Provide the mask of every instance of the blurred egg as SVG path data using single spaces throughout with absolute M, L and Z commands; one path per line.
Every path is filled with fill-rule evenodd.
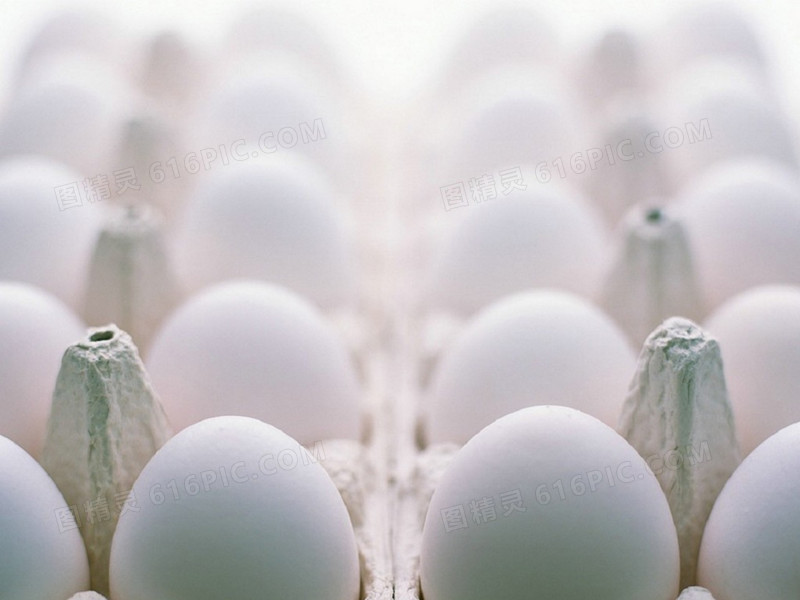
M 342 76 L 341 67 L 337 59 L 336 50 L 331 41 L 309 16 L 295 10 L 273 5 L 248 10 L 235 21 L 226 37 L 226 51 L 234 57 L 250 54 L 263 54 L 273 56 L 287 55 L 302 59 L 305 64 L 314 68 L 318 73 L 334 80 Z
M 461 32 L 448 54 L 441 73 L 436 79 L 442 82 L 443 92 L 451 96 L 464 85 L 494 68 L 509 65 L 525 66 L 547 64 L 558 56 L 558 41 L 553 27 L 541 15 L 527 7 L 519 5 L 491 9 L 480 15 L 465 31 Z
M 781 430 L 762 443 L 746 458 L 729 479 L 716 501 L 704 530 L 698 561 L 698 584 L 708 589 L 716 600 L 784 600 L 800 596 L 797 561 L 800 554 L 800 503 L 796 502 L 800 494 L 800 423 L 796 423 Z
M 62 495 L 52 480 L 38 463 L 20 447 L 7 438 L 0 436 L 0 505 L 3 509 L 0 516 L 0 597 L 11 600 L 65 599 L 89 587 L 89 569 L 85 547 L 76 523 Z
M 0 434 L 9 438 L 37 458 L 43 445 L 55 382 L 65 350 L 84 335 L 86 328 L 67 306 L 38 288 L 18 283 L 0 281 Z
M 149 349 L 146 365 L 170 421 L 176 431 L 207 417 L 231 414 L 250 416 L 268 421 L 304 443 L 331 438 L 358 439 L 360 429 L 360 411 L 359 384 L 345 347 L 315 307 L 289 291 L 260 282 L 238 281 L 217 285 L 192 298 L 167 319 Z
M 503 171 L 525 165 L 536 166 L 543 162 L 555 174 L 554 159 L 568 157 L 577 149 L 578 116 L 567 95 L 560 78 L 545 70 L 529 71 L 503 69 L 489 73 L 474 84 L 464 103 L 449 106 L 453 114 L 451 131 L 441 151 L 445 171 L 439 184 L 448 184 L 456 180 L 470 181 L 486 174 L 495 178 Z M 538 180 L 530 176 L 528 183 L 532 185 Z M 572 175 L 568 168 L 565 174 Z
M 766 286 L 749 290 L 732 298 L 718 308 L 706 321 L 705 326 L 719 341 L 725 368 L 725 378 L 729 396 L 733 408 L 739 441 L 743 454 L 747 454 L 768 437 L 783 427 L 800 420 L 800 373 L 797 368 L 800 363 L 800 286 Z
M 422 590 L 426 600 L 484 600 L 488 598 L 558 598 L 562 600 L 672 600 L 678 595 L 679 565 L 677 535 L 666 498 L 642 458 L 615 430 L 582 412 L 559 406 L 541 406 L 524 409 L 499 419 L 481 431 L 460 450 L 447 469 L 433 494 L 424 524 L 420 565 Z
M 690 4 L 672 17 L 653 39 L 660 56 L 662 69 L 666 72 L 678 69 L 694 61 L 709 57 L 727 57 L 750 63 L 760 69 L 766 69 L 766 59 L 759 40 L 753 27 L 753 19 L 729 4 L 717 1 Z
M 703 173 L 709 168 L 728 160 L 747 159 L 771 160 L 796 170 L 798 166 L 798 157 L 791 124 L 775 101 L 752 93 L 732 90 L 724 90 L 693 98 L 684 94 L 670 113 L 670 125 L 662 130 L 658 140 L 654 140 L 652 145 L 663 154 L 669 165 L 671 174 L 676 184 L 682 184 Z
M 597 290 L 606 260 L 606 233 L 601 219 L 582 198 L 552 183 L 548 186 L 537 185 L 532 181 L 523 182 L 527 189 L 519 189 L 489 202 L 463 209 L 463 218 L 447 232 L 429 273 L 426 303 L 431 308 L 468 315 L 497 299 L 509 294 L 535 287 L 554 287 L 591 297 Z
M 231 278 L 256 278 L 283 285 L 303 295 L 325 308 L 349 305 L 356 299 L 356 267 L 347 224 L 342 214 L 337 213 L 336 196 L 328 183 L 309 163 L 275 157 L 261 163 L 256 161 L 222 167 L 210 174 L 190 200 L 178 229 L 175 242 L 176 268 L 188 290 L 197 290 L 212 283 Z
M 687 185 L 679 195 L 680 213 L 687 229 L 700 284 L 708 307 L 713 308 L 732 296 L 748 288 L 763 284 L 780 283 L 800 284 L 800 180 L 795 173 L 775 164 L 758 161 L 737 161 L 723 164 Z
M 103 175 L 111 180 L 107 158 L 120 134 L 121 119 L 126 107 L 131 100 L 129 89 L 109 65 L 77 55 L 65 55 L 46 61 L 10 101 L 0 121 L 0 156 L 27 154 L 38 154 L 50 157 L 72 167 L 88 178 Z
M 130 48 L 125 28 L 112 19 L 108 14 L 89 9 L 72 9 L 53 13 L 41 23 L 38 29 L 30 38 L 19 65 L 19 75 L 22 79 L 35 70 L 40 62 L 54 56 L 70 53 L 79 53 L 87 59 L 97 58 L 120 65 L 126 64 Z
M 475 316 L 445 351 L 432 382 L 428 410 L 430 443 L 453 442 L 463 444 L 485 426 L 501 416 L 528 406 L 543 404 L 561 404 L 586 412 L 612 426 L 616 426 L 629 382 L 635 369 L 636 358 L 624 335 L 604 313 L 583 299 L 569 294 L 547 291 L 520 293 L 494 303 Z
M 335 181 L 343 180 L 353 167 L 348 160 L 350 156 L 350 133 L 342 124 L 342 114 L 335 95 L 328 85 L 295 59 L 253 55 L 233 65 L 222 65 L 224 72 L 219 73 L 219 82 L 210 93 L 200 110 L 198 122 L 203 137 L 197 141 L 199 147 L 217 148 L 221 144 L 230 148 L 231 162 L 252 160 L 257 157 L 273 158 L 287 153 L 298 153 L 312 160 Z M 232 147 L 237 144 L 236 156 Z
M 140 474 L 128 498 L 136 508 L 121 515 L 111 544 L 110 583 L 113 600 L 142 600 L 148 598 L 168 598 L 172 600 L 217 600 L 223 598 L 277 598 L 357 600 L 359 592 L 359 564 L 354 532 L 342 498 L 318 460 L 323 457 L 311 454 L 281 430 L 254 419 L 228 416 L 205 420 L 177 434 L 156 453 Z
M 36 285 L 52 293 L 75 309 L 80 305 L 93 246 L 102 224 L 102 208 L 89 203 L 82 185 L 84 179 L 77 173 L 49 159 L 30 156 L 0 161 L 0 279 L 18 280 Z

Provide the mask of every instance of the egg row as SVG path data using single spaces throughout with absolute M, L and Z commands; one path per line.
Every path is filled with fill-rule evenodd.
M 539 406 L 509 414 L 483 429 L 456 453 L 439 482 L 428 507 L 422 538 L 421 583 L 426 599 L 522 597 L 546 591 L 569 599 L 585 598 L 588 589 L 599 598 L 674 599 L 678 592 L 678 543 L 668 505 L 649 465 L 622 437 L 593 417 L 567 407 Z M 266 592 L 343 600 L 359 598 L 358 555 L 351 522 L 341 496 L 316 458 L 280 430 L 248 417 L 216 417 L 193 425 L 169 440 L 145 466 L 132 489 L 116 500 L 118 521 L 109 555 L 112 598 L 133 600 L 159 596 L 190 600 L 219 597 L 235 590 L 242 598 L 261 597 Z M 699 582 L 723 600 L 753 597 L 785 598 L 797 593 L 793 559 L 797 552 L 796 503 L 790 502 L 798 486 L 799 426 L 795 424 L 770 437 L 736 470 L 717 499 L 705 529 L 698 564 Z M 0 565 L 2 593 L 21 600 L 43 597 L 65 598 L 88 587 L 88 569 L 74 514 L 46 472 L 16 444 L 0 436 L 0 494 L 12 512 L 3 517 L 4 543 L 9 546 Z M 89 503 L 89 519 L 108 519 L 109 506 L 101 498 Z

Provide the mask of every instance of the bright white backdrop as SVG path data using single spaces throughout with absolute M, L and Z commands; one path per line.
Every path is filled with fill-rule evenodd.
M 435 72 L 435 68 L 456 35 L 495 2 L 484 0 L 405 0 L 401 3 L 377 0 L 299 0 L 284 4 L 305 13 L 321 27 L 338 46 L 345 63 L 360 78 L 376 102 L 392 104 L 401 100 Z M 0 0 L 0 84 L 7 81 L 23 43 L 47 14 L 69 6 L 92 6 L 112 13 L 121 25 L 135 31 L 153 31 L 167 27 L 176 28 L 199 41 L 213 43 L 242 10 L 255 4 L 247 0 L 140 0 L 126 3 L 97 0 L 76 5 L 52 0 Z M 630 26 L 647 34 L 667 15 L 698 0 L 621 0 L 602 2 L 595 0 L 570 0 L 564 3 L 533 0 L 527 3 L 548 17 L 568 42 L 588 38 L 610 25 Z M 774 69 L 774 76 L 788 112 L 798 121 L 800 116 L 800 3 L 795 0 L 764 2 L 757 0 L 728 0 L 749 16 L 764 41 Z

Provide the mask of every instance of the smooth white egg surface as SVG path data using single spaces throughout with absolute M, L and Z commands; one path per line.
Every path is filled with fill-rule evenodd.
M 218 417 L 198 423 L 176 435 L 162 447 L 144 468 L 127 499 L 129 510 L 122 513 L 112 542 L 110 570 L 111 594 L 114 600 L 216 600 L 227 598 L 242 600 L 261 600 L 266 598 L 330 600 L 356 600 L 359 592 L 359 565 L 354 533 L 343 499 L 318 460 L 324 460 L 324 448 L 316 446 L 313 454 L 283 432 L 258 420 L 241 417 Z
M 561 404 L 585 411 L 613 427 L 617 423 L 629 382 L 635 369 L 636 358 L 624 335 L 610 318 L 586 300 L 570 294 L 551 291 L 538 291 L 518 294 L 492 304 L 473 318 L 452 345 L 446 348 L 433 379 L 427 409 L 430 443 L 449 442 L 464 443 L 484 427 L 505 414 L 536 404 Z
M 20 447 L 5 437 L 0 436 L 0 558 L 0 599 L 17 600 L 65 599 L 89 587 L 89 568 L 84 545 L 76 522 L 66 502 L 53 481 L 36 461 Z
M 255 161 L 221 167 L 213 172 L 190 201 L 176 234 L 176 267 L 185 285 L 192 290 L 226 279 L 239 277 L 261 279 L 286 286 L 326 308 L 343 306 L 353 302 L 356 294 L 356 266 L 345 219 L 337 210 L 335 195 L 322 176 L 310 165 L 297 160 L 281 160 L 276 156 L 262 162 Z
M 421 586 L 426 600 L 511 600 L 543 598 L 566 600 L 674 600 L 678 593 L 679 564 L 677 536 L 665 496 L 643 460 L 629 444 L 610 427 L 579 411 L 559 406 L 543 406 L 524 409 L 499 419 L 472 438 L 456 455 L 433 494 L 424 525 L 421 560 Z
M 69 345 L 77 341 L 84 335 L 85 327 L 78 317 L 58 299 L 40 289 L 20 283 L 0 281 L 0 435 L 8 437 L 37 458 L 43 446 L 52 397 L 63 354 Z
M 239 281 L 220 284 L 206 290 L 188 301 L 167 319 L 151 345 L 146 362 L 154 387 L 161 399 L 170 422 L 176 431 L 205 418 L 227 414 L 237 414 L 264 419 L 306 444 L 331 438 L 358 439 L 360 430 L 360 390 L 353 364 L 342 342 L 316 308 L 302 298 L 282 288 L 255 281 Z
M 752 289 L 734 297 L 717 309 L 707 320 L 705 326 L 719 341 L 725 368 L 725 379 L 737 427 L 737 434 L 743 454 L 749 453 L 759 444 L 782 428 L 800 420 L 800 303 L 800 286 L 765 286 Z
M 800 424 L 796 423 L 781 430 L 766 440 L 747 457 L 727 482 L 715 504 L 705 528 L 698 563 L 698 584 L 709 589 L 716 600 L 785 600 L 800 596 L 800 580 L 797 575 L 800 552 L 800 505 L 797 501 L 800 491 Z
M 726 163 L 705 173 L 703 177 L 687 185 L 678 196 L 680 216 L 685 223 L 699 281 L 708 307 L 713 309 L 730 297 L 751 287 L 768 284 L 800 284 L 800 180 L 796 173 L 771 162 L 750 160 Z
M 582 198 L 561 188 L 535 185 L 530 181 L 527 190 L 518 190 L 498 200 L 470 207 L 447 234 L 428 274 L 427 304 L 431 307 L 464 315 L 468 315 L 506 295 L 535 287 L 553 287 L 591 297 L 597 290 L 606 260 L 607 247 L 604 226 L 600 217 Z
M 81 305 L 91 253 L 102 223 L 101 207 L 86 201 L 82 175 L 52 160 L 41 157 L 28 156 L 8 159 L 0 162 L 0 279 L 23 281 L 43 288 L 55 295 L 75 309 Z

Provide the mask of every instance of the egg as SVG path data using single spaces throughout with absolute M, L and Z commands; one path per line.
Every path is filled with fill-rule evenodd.
M 611 428 L 585 413 L 561 406 L 537 406 L 511 413 L 483 429 L 460 449 L 437 485 L 424 522 L 420 566 L 422 591 L 426 600 L 484 600 L 488 598 L 557 598 L 563 600 L 674 600 L 678 593 L 679 564 L 677 535 L 667 502 L 654 476 L 634 449 Z
M 188 291 L 196 291 L 210 284 L 232 278 L 257 278 L 285 286 L 309 298 L 324 308 L 342 307 L 354 302 L 356 294 L 356 266 L 346 218 L 337 211 L 334 192 L 324 177 L 309 163 L 296 159 L 272 157 L 267 161 L 231 165 L 211 173 L 190 200 L 176 233 L 175 246 L 175 270 Z
M 353 166 L 347 159 L 351 157 L 350 132 L 342 123 L 343 110 L 332 87 L 296 58 L 255 54 L 229 65 L 223 64 L 217 76 L 218 82 L 208 94 L 200 109 L 196 122 L 203 137 L 197 141 L 198 147 L 218 148 L 221 143 L 231 148 L 229 162 L 249 161 L 257 157 L 272 159 L 283 154 L 298 153 L 312 161 L 337 183 L 344 182 L 345 174 L 353 170 Z M 242 143 L 232 148 L 241 139 Z
M 774 434 L 755 449 L 742 463 L 727 482 L 715 504 L 704 531 L 698 562 L 698 584 L 708 589 L 716 600 L 784 600 L 800 596 L 800 581 L 797 576 L 797 558 L 800 554 L 800 505 L 797 501 L 800 490 L 800 424 L 795 423 Z
M 19 77 L 24 78 L 36 70 L 36 66 L 42 61 L 54 56 L 69 53 L 79 54 L 88 59 L 98 58 L 121 66 L 127 63 L 130 53 L 129 37 L 124 28 L 107 13 L 100 12 L 86 8 L 73 8 L 71 9 L 52 13 L 41 23 L 28 42 L 19 64 Z
M 101 227 L 103 217 L 101 205 L 93 205 L 84 199 L 81 176 L 74 171 L 44 157 L 20 157 L 0 162 L 0 279 L 18 280 L 38 286 L 50 292 L 77 310 L 81 304 L 92 248 Z
M 343 76 L 342 67 L 339 63 L 335 47 L 327 37 L 326 32 L 317 27 L 311 16 L 297 11 L 276 5 L 248 9 L 234 22 L 227 34 L 225 44 L 228 53 L 235 57 L 251 54 L 280 55 L 295 56 L 324 76 L 335 81 Z
M 279 429 L 251 418 L 226 416 L 205 420 L 182 431 L 165 444 L 143 469 L 128 497 L 129 510 L 121 515 L 112 543 L 110 565 L 111 596 L 116 600 L 144 600 L 154 598 L 189 600 L 280 598 L 332 600 L 357 600 L 359 592 L 359 564 L 354 532 L 342 498 L 319 462 L 325 454 L 312 454 Z
M 766 58 L 759 39 L 752 25 L 753 19 L 727 4 L 720 2 L 705 2 L 690 5 L 675 14 L 653 38 L 654 48 L 658 53 L 664 74 L 677 70 L 698 60 L 709 57 L 722 57 L 733 58 L 751 64 L 766 71 Z
M 585 300 L 574 295 L 547 290 L 521 293 L 494 303 L 476 315 L 444 352 L 433 379 L 427 403 L 428 429 L 431 443 L 449 442 L 464 443 L 484 427 L 503 415 L 534 404 L 563 404 L 591 414 L 611 426 L 616 425 L 631 376 L 635 369 L 636 358 L 624 335 L 608 316 Z
M 204 418 L 226 414 L 240 414 L 268 421 L 304 443 L 333 438 L 358 439 L 360 429 L 360 391 L 354 367 L 342 342 L 316 308 L 300 297 L 282 288 L 255 281 L 236 281 L 213 286 L 189 300 L 168 318 L 152 342 L 146 362 L 154 388 L 160 396 L 168 417 L 176 431 Z
M 74 313 L 56 298 L 37 288 L 19 283 L 0 281 L 0 434 L 9 438 L 37 458 L 43 446 L 52 397 L 64 350 L 83 336 L 85 327 Z
M 677 198 L 679 215 L 686 227 L 698 277 L 708 308 L 712 309 L 739 292 L 758 285 L 777 283 L 800 284 L 800 180 L 795 172 L 768 161 L 745 160 L 726 163 L 708 172 L 700 179 L 687 184 Z
M 537 171 L 532 168 L 526 184 L 547 183 L 542 169 L 548 169 L 554 179 L 560 174 L 552 161 L 559 159 L 569 161 L 569 156 L 576 151 L 577 124 L 578 116 L 559 77 L 546 70 L 501 69 L 489 73 L 477 81 L 470 89 L 461 111 L 456 110 L 452 130 L 442 150 L 444 170 L 438 185 L 446 185 L 457 180 L 469 181 L 487 174 L 499 177 L 499 172 L 522 166 L 536 167 L 544 162 L 544 167 Z M 566 168 L 565 176 L 570 179 L 576 175 Z M 461 106 L 451 102 L 450 111 Z
M 442 96 L 453 98 L 464 84 L 494 68 L 505 65 L 541 65 L 554 61 L 559 51 L 557 36 L 551 24 L 538 12 L 522 5 L 516 5 L 490 9 L 479 15 L 470 26 L 460 33 L 445 60 L 441 74 L 437 78 L 440 82 Z
M 774 100 L 767 100 L 747 92 L 732 90 L 723 90 L 694 98 L 684 95 L 675 101 L 680 104 L 670 113 L 671 124 L 684 124 L 677 127 L 664 127 L 658 142 L 652 141 L 650 145 L 661 148 L 675 182 L 682 183 L 705 172 L 708 168 L 728 160 L 760 158 L 766 160 L 772 160 L 794 170 L 798 169 L 798 157 L 789 120 Z
M 495 201 L 471 206 L 446 234 L 429 269 L 423 301 L 429 308 L 456 313 L 465 316 L 508 294 L 536 287 L 553 287 L 590 297 L 597 292 L 607 257 L 606 232 L 601 218 L 583 198 L 565 188 L 559 188 L 552 184 L 540 187 L 529 181 L 527 190 L 517 190 Z
M 115 190 L 108 158 L 120 134 L 121 120 L 130 99 L 129 89 L 111 66 L 76 55 L 56 56 L 37 67 L 37 73 L 11 98 L 0 121 L 0 156 L 23 154 L 38 154 L 50 157 L 72 167 L 86 177 L 106 176 Z M 140 178 L 147 174 L 139 173 Z
M 0 504 L 3 508 L 0 519 L 0 597 L 17 600 L 65 599 L 89 587 L 89 568 L 84 546 L 77 523 L 59 490 L 41 466 L 25 451 L 6 437 L 0 436 Z
M 800 286 L 764 286 L 749 290 L 732 298 L 717 309 L 707 320 L 705 326 L 719 341 L 725 366 L 725 378 L 737 425 L 737 431 L 742 451 L 747 454 L 768 437 L 783 427 L 800 420 L 800 373 L 796 370 L 800 360 Z

